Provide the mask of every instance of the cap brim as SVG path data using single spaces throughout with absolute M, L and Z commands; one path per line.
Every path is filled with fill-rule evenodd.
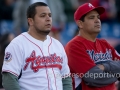
M 105 11 L 106 10 L 102 7 L 100 6 L 95 8 L 92 10 L 96 10 L 100 15 L 104 13 Z

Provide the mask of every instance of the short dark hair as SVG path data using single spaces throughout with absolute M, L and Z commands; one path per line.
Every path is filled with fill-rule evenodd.
M 32 4 L 28 7 L 27 12 L 27 18 L 34 18 L 34 17 L 36 13 L 36 7 L 39 6 L 48 6 L 46 3 L 42 2 L 37 2 Z
M 82 16 L 79 20 L 81 20 L 83 23 L 86 15 L 86 14 Z M 77 26 L 78 30 L 80 30 L 79 25 L 78 28 Z
M 83 23 L 86 15 L 86 14 L 82 16 L 79 20 L 83 21 Z

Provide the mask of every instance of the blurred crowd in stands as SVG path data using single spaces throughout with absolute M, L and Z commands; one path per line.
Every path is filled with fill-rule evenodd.
M 53 26 L 50 35 L 55 38 L 57 39 L 65 46 L 68 41 L 74 37 L 78 33 L 78 29 L 73 17 L 74 13 L 78 6 L 84 3 L 89 2 L 93 4 L 95 6 L 103 6 L 106 10 L 106 12 L 101 16 L 102 28 L 101 32 L 98 36 L 98 38 L 105 38 L 111 45 L 115 47 L 118 52 L 120 53 L 120 44 L 119 46 L 120 40 L 120 0 L 0 0 L 0 41 L 0 69 L 1 69 L 4 56 L 4 52 L 5 48 L 9 43 L 12 39 L 21 33 L 27 31 L 28 25 L 26 17 L 26 10 L 28 6 L 32 3 L 39 1 L 41 1 L 47 3 L 51 10 L 52 14 L 53 22 Z M 0 78 L 0 88 L 2 88 L 1 79 L 1 75 Z

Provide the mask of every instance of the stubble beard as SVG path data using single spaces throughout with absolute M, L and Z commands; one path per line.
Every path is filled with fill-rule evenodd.
M 41 30 L 36 28 L 37 33 L 41 34 L 42 35 L 48 35 L 50 32 L 50 30 Z

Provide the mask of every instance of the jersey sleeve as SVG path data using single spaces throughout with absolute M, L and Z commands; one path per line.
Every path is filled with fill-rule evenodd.
M 63 55 L 62 59 L 63 57 L 63 62 L 61 72 L 62 77 L 68 77 L 70 74 L 70 70 L 68 64 L 68 59 L 65 51 L 63 47 L 62 46 L 63 51 Z
M 4 60 L 3 63 L 2 72 L 8 72 L 18 77 L 20 73 L 22 68 L 23 56 L 22 50 L 21 50 L 19 45 L 15 43 L 10 43 L 5 50 Z
M 77 43 L 73 42 L 75 43 L 68 43 L 68 46 L 67 44 L 65 48 L 68 58 L 68 64 L 70 68 L 70 71 L 75 74 L 77 75 L 81 75 L 79 76 L 81 77 L 88 71 L 97 64 L 94 63 L 94 62 L 87 53 L 86 50 L 86 49 L 82 43 Z
M 113 56 L 113 60 L 120 60 L 120 55 L 112 46 L 111 49 L 112 47 Z
M 113 60 L 119 59 L 120 61 L 120 54 L 113 48 L 115 47 L 112 47 L 105 39 L 104 41 L 108 46 L 109 47 L 111 48 L 112 52 Z

